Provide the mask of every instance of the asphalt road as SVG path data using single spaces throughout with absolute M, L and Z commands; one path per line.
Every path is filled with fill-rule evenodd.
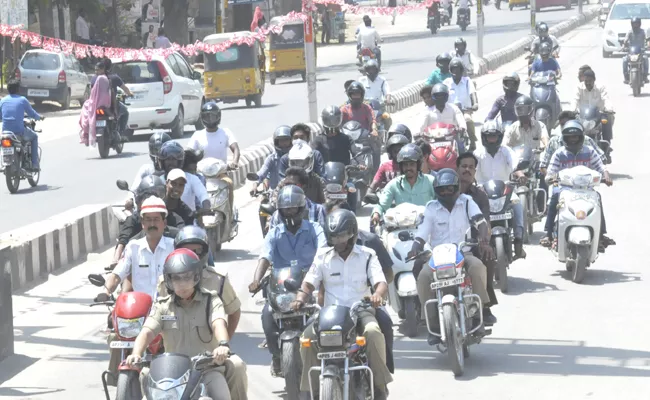
M 629 87 L 622 85 L 620 77 L 620 60 L 600 58 L 600 29 L 592 25 L 572 33 L 563 45 L 562 67 L 565 75 L 559 87 L 561 98 L 568 99 L 577 83 L 577 67 L 586 63 L 594 67 L 599 81 L 606 84 L 617 111 L 614 162 L 610 167 L 615 183 L 613 188 L 601 188 L 610 234 L 619 244 L 607 250 L 588 271 L 583 284 L 577 285 L 568 280 L 563 267 L 549 251 L 535 245 L 527 246 L 528 258 L 516 262 L 510 270 L 510 293 L 499 296 L 500 304 L 492 309 L 499 319 L 491 335 L 479 345 L 471 347 L 464 378 L 454 379 L 445 358 L 426 344 L 424 330 L 414 340 L 396 335 L 395 352 L 397 371 L 389 388 L 393 399 L 470 398 L 489 400 L 546 400 L 550 399 L 609 400 L 614 398 L 647 399 L 650 374 L 650 345 L 647 340 L 648 324 L 646 305 L 650 302 L 645 235 L 645 192 L 639 188 L 650 186 L 650 174 L 637 149 L 649 148 L 650 139 L 638 129 L 639 110 L 650 107 L 647 87 L 643 97 L 633 98 Z M 98 290 L 86 282 L 87 274 L 101 272 L 109 259 L 108 251 L 102 254 L 91 254 L 84 264 L 52 277 L 49 281 L 23 294 L 14 296 L 14 320 L 17 355 L 0 363 L 0 398 L 53 400 L 77 398 L 102 399 L 100 373 L 106 368 L 108 356 L 103 331 L 107 311 L 87 306 Z M 218 255 L 218 267 L 228 272 L 243 304 L 242 321 L 233 341 L 233 348 L 248 364 L 250 400 L 273 400 L 283 398 L 283 381 L 269 377 L 269 354 L 257 348 L 262 338 L 259 308 L 245 290 L 255 268 L 261 237 L 256 215 L 257 205 L 250 201 L 242 206 L 240 235 Z M 480 101 L 485 104 L 501 91 L 500 74 L 478 78 Z M 495 73 L 516 70 L 524 74 L 525 60 L 519 59 Z M 397 116 L 400 121 L 413 121 L 418 109 L 410 109 Z M 541 225 L 536 223 L 534 241 L 540 237 Z M 477 113 L 476 121 L 484 118 L 487 106 Z M 246 195 L 244 190 L 238 190 L 237 197 L 242 203 Z M 362 216 L 360 226 L 366 226 L 368 219 Z M 632 139 L 626 132 L 636 133 Z
M 147 155 L 146 135 L 137 138 L 138 142 L 126 144 L 122 155 L 117 157 L 113 151 L 110 159 L 100 160 L 97 149 L 81 147 L 78 138 L 78 114 L 71 115 L 69 110 L 61 118 L 55 113 L 48 113 L 48 118 L 38 126 L 44 131 L 40 135 L 43 153 L 40 185 L 32 189 L 25 180 L 20 183 L 22 188 L 16 195 L 10 195 L 4 183 L 0 182 L 0 212 L 3 216 L 0 233 L 34 223 L 83 204 L 106 203 L 122 196 L 114 185 L 115 179 L 125 179 L 130 182 L 140 166 L 150 161 Z M 412 25 L 412 33 L 387 39 L 382 47 L 385 76 L 394 90 L 427 76 L 435 67 L 435 57 L 441 52 L 450 50 L 456 37 L 466 37 L 470 51 L 476 52 L 475 14 L 467 32 L 462 34 L 457 26 L 446 27 L 434 37 L 426 29 L 426 11 L 419 10 L 397 17 L 397 24 Z M 275 86 L 268 85 L 263 99 L 264 105 L 259 109 L 247 109 L 243 103 L 224 105 L 223 124 L 235 133 L 242 149 L 268 137 L 279 124 L 291 124 L 308 119 L 305 84 L 298 78 L 281 78 Z M 343 82 L 359 76 L 354 57 L 355 49 L 353 43 L 342 46 L 334 45 L 318 48 L 318 103 L 320 109 L 330 104 L 340 104 L 344 101 Z M 484 46 L 486 54 L 510 44 L 529 32 L 529 11 L 518 9 L 510 11 L 505 7 L 500 11 L 489 5 L 486 9 L 486 31 Z M 550 9 L 538 14 L 538 21 L 560 22 L 576 14 L 578 10 Z

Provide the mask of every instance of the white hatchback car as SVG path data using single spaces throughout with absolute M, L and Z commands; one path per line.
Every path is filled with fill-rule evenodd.
M 642 27 L 646 32 L 646 37 L 650 37 L 650 0 L 616 0 L 611 7 L 609 14 L 605 23 L 602 47 L 602 54 L 604 58 L 610 57 L 615 53 L 619 53 L 623 52 L 623 43 L 627 34 L 631 29 L 630 20 L 635 17 L 641 18 L 642 22 Z
M 151 61 L 124 61 L 120 59 L 112 59 L 112 72 L 118 75 L 133 93 L 134 98 L 127 98 L 129 114 L 128 126 L 130 130 L 147 129 L 171 129 L 171 138 L 182 138 L 185 124 L 194 125 L 197 130 L 204 128 L 200 118 L 200 112 L 204 99 L 200 73 L 194 70 L 179 53 L 174 53 L 166 57 L 154 56 Z

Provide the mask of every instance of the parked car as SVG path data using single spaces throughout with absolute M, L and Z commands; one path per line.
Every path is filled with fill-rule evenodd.
M 173 53 L 166 57 L 160 56 L 154 56 L 151 61 L 124 61 L 120 59 L 113 59 L 113 72 L 119 76 L 135 96 L 129 99 L 129 115 L 128 126 L 130 130 L 149 129 L 170 129 L 172 138 L 182 138 L 185 124 L 194 125 L 197 130 L 204 128 L 200 119 L 200 110 L 204 100 L 203 90 L 200 73 L 194 70 L 180 54 Z
M 20 80 L 20 94 L 37 104 L 47 100 L 55 101 L 61 104 L 62 109 L 68 109 L 72 100 L 78 100 L 82 104 L 90 95 L 90 86 L 89 79 L 78 60 L 74 56 L 38 49 L 26 51 L 16 70 L 16 78 Z

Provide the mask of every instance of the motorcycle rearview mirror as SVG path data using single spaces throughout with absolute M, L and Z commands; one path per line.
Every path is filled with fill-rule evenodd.
M 246 174 L 246 179 L 250 181 L 258 181 L 259 179 L 258 175 L 256 173 L 252 172 Z
M 411 240 L 411 233 L 407 231 L 401 231 L 400 233 L 399 231 L 398 237 L 402 242 Z
M 296 292 L 300 290 L 300 283 L 296 280 L 292 278 L 289 278 L 284 281 L 284 286 L 287 290 L 292 292 Z
M 377 195 L 373 193 L 369 193 L 364 196 L 364 202 L 368 204 L 378 204 L 379 200 Z
M 369 146 L 364 146 L 361 150 L 361 154 L 368 154 L 372 152 L 372 148 Z
M 103 287 L 105 284 L 105 279 L 102 275 L 98 274 L 91 274 L 89 276 L 88 274 L 88 279 L 92 285 L 99 287 Z
M 117 180 L 116 183 L 117 186 L 120 190 L 125 191 L 130 191 L 129 188 L 129 186 L 127 182 L 123 180 Z

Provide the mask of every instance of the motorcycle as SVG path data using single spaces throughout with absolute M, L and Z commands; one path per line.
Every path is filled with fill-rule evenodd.
M 441 6 L 440 11 L 440 25 L 441 27 L 445 25 L 446 24 L 449 26 L 451 24 L 450 11 L 447 9 Z
M 423 135 L 430 144 L 432 150 L 429 159 L 429 166 L 431 170 L 438 171 L 443 168 L 456 168 L 456 163 L 459 153 L 457 141 L 456 125 L 437 122 L 429 126 Z
M 32 167 L 32 150 L 30 142 L 23 141 L 22 136 L 16 135 L 12 132 L 8 131 L 3 131 L 0 136 L 0 172 L 4 172 L 7 187 L 10 193 L 14 194 L 18 191 L 21 180 L 26 179 L 31 187 L 37 186 L 40 178 L 40 172 L 27 171 Z M 43 131 L 35 129 L 36 124 L 35 120 L 30 119 L 24 121 L 24 125 L 38 133 Z M 38 152 L 38 158 L 40 163 L 42 151 L 39 145 Z
M 554 252 L 560 262 L 565 262 L 567 271 L 572 272 L 572 281 L 579 284 L 583 281 L 586 270 L 598 257 L 598 247 L 601 230 L 601 208 L 598 194 L 594 188 L 600 184 L 601 174 L 584 166 L 578 166 L 559 171 L 559 184 L 565 188 L 560 194 L 558 216 L 556 220 L 556 228 L 557 248 Z
M 559 114 L 562 110 L 558 109 L 559 102 L 558 95 L 556 90 L 557 78 L 554 71 L 535 72 L 530 78 L 529 82 L 531 87 L 530 97 L 534 101 L 535 111 L 535 119 L 544 123 L 550 136 L 551 132 L 557 121 Z
M 459 8 L 457 12 L 457 25 L 461 27 L 461 31 L 466 31 L 467 27 L 470 23 L 469 18 L 469 12 L 470 14 L 469 8 Z
M 610 9 L 610 4 L 608 3 L 602 3 L 599 12 L 598 20 L 599 22 L 599 26 L 604 28 Z
M 632 89 L 634 97 L 638 97 L 641 93 L 641 89 L 644 85 L 643 63 L 644 51 L 640 47 L 636 46 L 631 46 L 628 51 L 627 57 L 628 59 L 628 75 L 630 79 L 629 83 Z
M 491 334 L 491 329 L 483 329 L 482 301 L 478 295 L 473 293 L 471 281 L 464 262 L 463 248 L 467 246 L 475 246 L 479 243 L 461 242 L 458 246 L 454 244 L 442 244 L 437 246 L 431 251 L 425 251 L 407 260 L 411 260 L 421 258 L 426 259 L 431 258 L 428 264 L 433 270 L 434 280 L 431 284 L 431 290 L 435 292 L 436 297 L 424 303 L 424 311 L 427 330 L 433 335 L 441 338 L 442 343 L 437 345 L 437 349 L 442 353 L 447 353 L 451 369 L 456 377 L 462 376 L 464 372 L 465 358 L 469 357 L 469 346 L 480 343 L 484 336 Z M 429 319 L 428 310 L 431 304 L 436 306 L 439 320 L 440 332 L 434 331 Z M 474 324 L 475 316 L 479 318 L 479 324 Z
M 386 106 L 395 104 L 391 102 L 387 102 L 383 103 L 378 100 L 371 100 L 369 103 L 374 112 L 375 120 L 377 124 L 378 128 L 379 139 L 383 145 L 388 141 L 388 133 L 392 124 L 392 119 L 390 114 L 386 110 Z
M 264 238 L 268 231 L 268 224 L 271 217 L 276 210 L 275 206 L 270 202 L 270 198 L 272 193 L 272 189 L 264 187 L 266 188 L 261 191 L 256 189 L 254 193 L 254 197 L 261 197 L 261 199 L 258 213 L 259 213 L 260 224 L 263 236 Z M 259 182 L 259 178 L 257 174 L 253 172 L 246 174 L 247 180 L 255 182 Z
M 364 49 L 359 49 L 357 56 L 358 61 L 357 65 L 361 66 L 365 65 L 366 62 L 372 59 L 377 59 L 376 55 L 375 50 L 368 48 L 362 48 Z M 380 47 L 378 44 L 376 47 L 378 50 Z M 379 64 L 379 67 L 381 71 L 381 64 Z
M 611 117 L 606 113 L 601 113 L 599 109 L 595 106 L 590 106 L 582 108 L 580 111 L 579 119 L 583 126 L 585 134 L 592 138 L 598 145 L 605 155 L 605 164 L 609 164 L 612 162 L 611 155 L 611 143 L 607 140 L 604 141 L 602 131 L 611 121 Z
M 123 150 L 124 141 L 119 132 L 118 121 L 118 116 L 114 114 L 110 108 L 106 107 L 101 107 L 96 110 L 96 121 L 95 123 L 97 147 L 101 158 L 104 159 L 108 157 L 111 149 L 115 150 L 117 154 L 121 154 Z M 130 104 L 125 102 L 125 94 L 119 89 L 116 97 L 118 101 L 128 106 Z
M 109 346 L 111 350 L 120 351 L 120 363 L 118 369 L 118 377 L 112 376 L 117 383 L 117 389 L 116 400 L 131 400 L 142 399 L 141 386 L 139 381 L 140 367 L 127 365 L 126 358 L 131 354 L 136 338 L 140 332 L 151 309 L 153 302 L 151 296 L 142 292 L 121 292 L 116 299 L 112 296 L 106 296 L 106 300 L 93 303 L 90 307 L 101 305 L 107 306 L 110 312 L 108 327 L 115 336 L 115 340 L 111 341 Z M 162 337 L 159 333 L 147 348 L 148 354 L 154 355 L 162 352 L 163 346 Z M 92 274 L 87 277 L 93 285 L 99 287 L 105 287 L 105 280 L 102 275 Z M 110 400 L 107 377 L 113 373 L 107 370 L 102 373 L 101 378 L 106 400 Z
M 490 208 L 491 239 L 491 243 L 496 255 L 496 259 L 495 278 L 502 293 L 507 293 L 508 289 L 508 271 L 509 265 L 513 260 L 513 256 L 514 252 L 513 245 L 514 238 L 513 233 L 514 220 L 511 208 L 511 203 L 514 191 L 514 186 L 509 182 L 494 180 L 490 180 L 482 186 L 488 197 Z
M 430 31 L 432 35 L 436 34 L 440 26 L 440 13 L 438 9 L 439 8 L 429 7 L 427 14 L 427 27 Z
M 221 250 L 222 244 L 230 241 L 236 237 L 238 233 L 238 209 L 229 201 L 229 186 L 222 178 L 230 169 L 224 161 L 213 158 L 204 158 L 198 164 L 197 169 L 206 179 L 206 188 L 210 197 L 212 215 L 204 215 L 200 217 L 200 222 L 207 232 L 209 240 L 210 250 L 214 254 Z
M 526 185 L 517 185 L 516 193 L 523 208 L 524 222 L 524 226 L 523 239 L 524 243 L 529 243 L 529 237 L 533 232 L 533 223 L 541 221 L 546 211 L 546 205 L 548 197 L 546 191 L 539 186 L 540 181 L 538 172 L 540 162 L 538 158 L 542 151 L 538 149 L 532 149 L 526 146 L 517 146 L 512 149 L 517 156 L 519 162 L 515 170 L 524 172 L 527 179 Z
M 407 262 L 407 254 L 411 250 L 418 225 L 422 222 L 425 207 L 407 203 L 403 203 L 386 211 L 381 225 L 377 233 L 381 238 L 391 257 L 393 264 L 394 279 L 389 285 L 389 301 L 392 308 L 404 322 L 404 334 L 409 337 L 417 336 L 418 325 L 421 318 L 421 306 L 417 292 L 416 276 L 414 272 L 414 261 Z M 425 249 L 430 248 L 425 243 Z

